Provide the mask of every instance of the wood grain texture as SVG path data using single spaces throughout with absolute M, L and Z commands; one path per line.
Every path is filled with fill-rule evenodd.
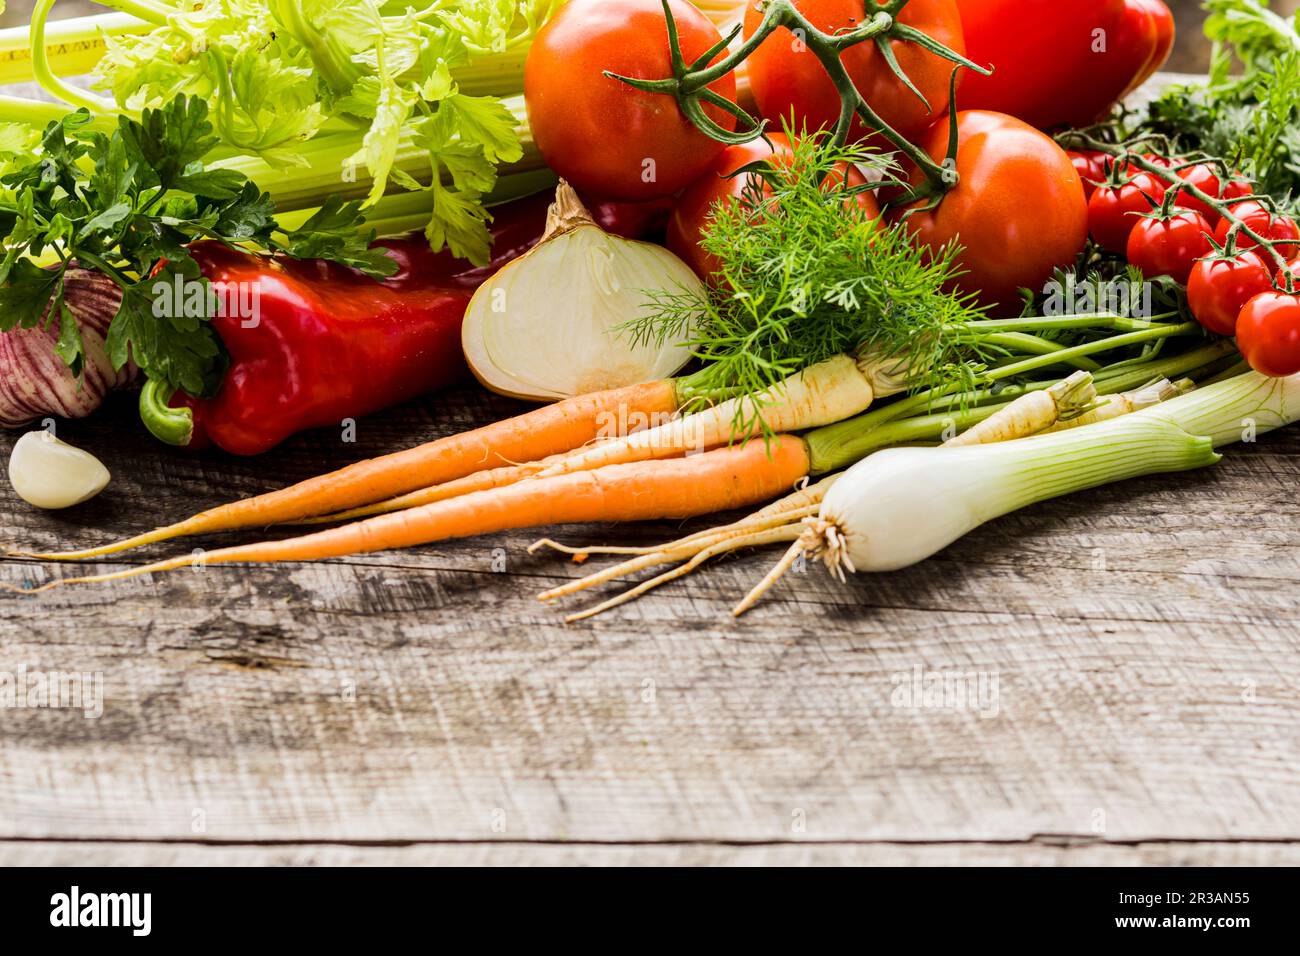
M 733 623 L 726 609 L 774 556 L 749 554 L 590 623 L 568 626 L 532 594 L 578 572 L 570 562 L 524 552 L 533 535 L 514 534 L 311 565 L 212 569 L 25 598 L 0 596 L 0 667 L 102 673 L 105 711 L 97 721 L 70 710 L 3 711 L 0 838 L 252 841 L 820 841 L 1147 841 L 1190 840 L 1181 859 L 1218 860 L 1224 841 L 1294 842 L 1300 833 L 1300 643 L 1293 589 L 1300 549 L 1294 481 L 1300 437 L 1288 430 L 1238 449 L 1212 471 L 1133 482 L 1050 503 L 991 524 L 916 569 L 833 585 L 817 568 L 792 578 L 749 618 Z M 63 425 L 63 436 L 102 455 L 119 475 L 106 496 L 76 512 L 45 516 L 4 498 L 5 543 L 46 547 L 136 532 L 191 510 L 511 411 L 512 404 L 469 390 L 445 394 L 361 424 L 355 447 L 316 433 L 256 461 L 162 453 L 139 437 L 125 399 L 92 421 Z M 976 675 L 997 683 L 996 708 L 901 706 L 896 693 L 921 674 Z M 677 527 L 569 528 L 568 540 L 656 540 Z M 48 567 L 15 559 L 0 563 L 3 581 L 44 580 Z
M 1300 430 L 1292 428 L 1236 449 L 1210 471 L 1138 480 L 1048 503 L 991 523 L 915 569 L 834 584 L 816 567 L 792 576 L 740 623 L 726 613 L 776 555 L 746 554 L 585 624 L 568 625 L 533 594 L 590 568 L 525 551 L 534 534 L 518 533 L 316 564 L 203 570 L 24 598 L 0 592 L 0 675 L 53 670 L 101 675 L 104 713 L 94 720 L 73 709 L 0 709 L 0 863 L 288 864 L 493 863 L 1295 864 L 1300 843 Z M 361 421 L 353 444 L 328 431 L 302 436 L 257 461 L 167 452 L 143 435 L 126 395 L 89 421 L 59 423 L 61 436 L 102 456 L 116 477 L 103 497 L 64 514 L 34 513 L 0 481 L 0 546 L 53 549 L 112 540 L 217 504 L 512 413 L 521 405 L 463 388 Z M 666 524 L 547 530 L 571 542 L 652 543 L 682 530 Z M 983 700 L 903 698 L 915 680 L 967 678 Z M 67 570 L 0 557 L 0 582 L 25 585 Z M 185 551 L 231 540 L 218 535 L 179 544 Z M 122 559 L 133 563 L 176 550 L 169 546 Z M 0 433 L 3 456 L 17 436 Z
M 1300 862 L 1300 848 L 1293 844 L 1263 843 L 1045 845 L 1032 843 L 893 844 L 793 843 L 764 845 L 523 843 L 502 842 L 391 846 L 289 845 L 223 845 L 148 843 L 60 842 L 0 843 L 0 866 L 636 866 L 1068 866 L 1073 867 L 1218 865 L 1223 866 L 1293 866 Z

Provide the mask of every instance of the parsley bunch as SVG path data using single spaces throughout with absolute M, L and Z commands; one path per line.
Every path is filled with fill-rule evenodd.
M 211 395 L 220 383 L 226 359 L 219 339 L 205 316 L 156 316 L 149 290 L 159 280 L 205 282 L 186 245 L 198 239 L 214 239 L 239 248 L 277 252 L 300 258 L 328 258 L 375 276 L 391 275 L 396 265 L 362 233 L 360 205 L 333 198 L 298 229 L 287 233 L 276 225 L 271 198 L 235 170 L 205 168 L 204 159 L 218 143 L 203 99 L 177 96 L 161 109 L 145 109 L 139 121 L 122 116 L 112 133 L 92 130 L 90 113 L 81 109 L 46 127 L 37 154 L 19 157 L 10 154 L 0 183 L 13 194 L 0 204 L 0 225 L 5 253 L 0 265 L 0 331 L 37 326 L 45 314 L 59 326 L 58 353 L 79 376 L 85 356 L 79 326 L 63 300 L 65 274 L 74 266 L 93 268 L 112 278 L 123 290 L 122 302 L 109 330 L 107 348 L 115 368 L 132 358 L 150 379 L 195 395 Z M 55 262 L 53 269 L 36 264 L 42 258 Z
M 1300 16 L 1286 19 L 1259 0 L 1207 0 L 1206 35 L 1215 43 L 1208 83 L 1175 87 L 1150 104 L 1141 128 L 1175 138 L 1184 149 L 1219 156 L 1242 169 L 1256 181 L 1258 189 L 1282 200 L 1300 190 Z

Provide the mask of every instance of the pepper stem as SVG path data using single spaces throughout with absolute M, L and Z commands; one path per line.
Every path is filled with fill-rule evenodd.
M 188 407 L 174 408 L 168 404 L 176 390 L 155 379 L 149 379 L 141 390 L 139 401 L 139 411 L 142 422 L 152 435 L 164 443 L 176 446 L 187 446 L 192 439 L 194 426 L 193 413 Z

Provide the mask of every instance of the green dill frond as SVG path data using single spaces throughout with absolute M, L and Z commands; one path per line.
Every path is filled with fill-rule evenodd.
M 844 352 L 900 360 L 917 390 L 956 386 L 966 392 L 985 363 L 1000 353 L 964 328 L 969 321 L 984 318 L 971 297 L 960 297 L 949 290 L 958 273 L 955 248 L 936 254 L 915 245 L 902 225 L 885 226 L 860 206 L 856 195 L 874 186 L 849 187 L 842 172 L 847 163 L 867 168 L 876 178 L 887 172 L 885 160 L 861 145 L 832 148 L 811 137 L 796 141 L 793 158 L 762 170 L 762 185 L 752 180 L 741 197 L 716 203 L 701 246 L 721 263 L 720 273 L 704 294 L 675 292 L 655 294 L 645 315 L 626 326 L 637 340 L 684 343 L 705 366 L 695 379 L 704 388 L 760 393 L 809 366 Z

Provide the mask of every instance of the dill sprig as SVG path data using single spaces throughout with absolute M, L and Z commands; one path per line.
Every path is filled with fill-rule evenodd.
M 936 254 L 914 245 L 904 225 L 884 226 L 858 204 L 857 195 L 871 186 L 851 186 L 841 172 L 849 163 L 887 173 L 883 159 L 861 145 L 836 147 L 806 136 L 795 140 L 794 156 L 775 165 L 758 164 L 741 171 L 755 173 L 740 198 L 729 197 L 715 205 L 701 245 L 721 264 L 720 273 L 704 292 L 671 291 L 653 294 L 646 313 L 626 326 L 638 341 L 685 343 L 704 366 L 692 379 L 703 391 L 758 394 L 807 367 L 841 353 L 857 354 L 904 371 L 910 390 L 944 389 L 969 390 L 989 357 L 1002 351 L 983 343 L 964 326 L 983 317 L 970 298 L 953 294 L 949 287 L 957 274 L 955 247 Z M 748 430 L 759 411 L 756 402 L 748 405 L 734 427 Z

